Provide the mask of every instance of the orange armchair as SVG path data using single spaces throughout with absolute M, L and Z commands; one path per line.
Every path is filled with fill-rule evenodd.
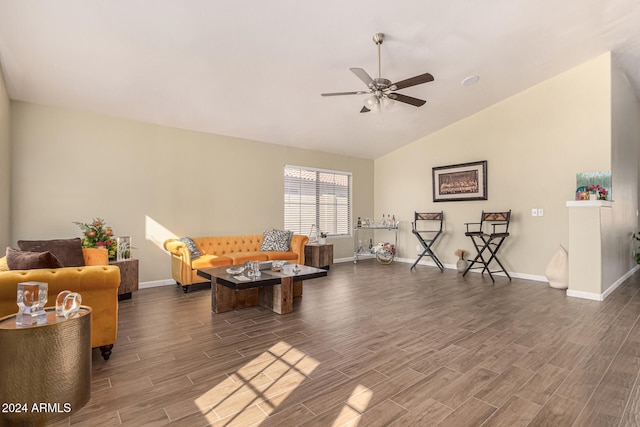
M 47 306 L 54 306 L 57 294 L 63 290 L 68 290 L 79 293 L 82 297 L 82 304 L 92 307 L 91 344 L 93 348 L 100 348 L 103 358 L 107 361 L 116 340 L 118 317 L 118 290 L 120 283 L 120 269 L 116 266 L 109 266 L 106 251 L 98 249 L 82 249 L 86 264 L 104 262 L 104 265 L 88 265 L 84 267 L 68 267 L 55 269 L 5 270 L 6 262 L 0 258 L 0 317 L 15 314 L 17 310 L 16 300 L 18 283 L 30 281 L 43 282 L 48 284 L 48 299 Z

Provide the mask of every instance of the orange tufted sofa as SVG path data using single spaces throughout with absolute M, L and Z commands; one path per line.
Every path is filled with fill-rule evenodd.
M 299 264 L 304 264 L 304 248 L 308 240 L 307 236 L 293 234 L 288 252 L 267 251 L 260 251 L 263 235 L 259 234 L 213 237 L 198 237 L 192 238 L 203 255 L 196 259 L 192 260 L 189 250 L 186 244 L 176 239 L 169 239 L 164 242 L 164 247 L 171 255 L 172 278 L 187 292 L 190 284 L 207 282 L 207 280 L 197 275 L 197 269 L 202 268 L 240 264 L 251 261 L 285 260 Z
M 58 293 L 65 290 L 81 293 L 82 304 L 92 308 L 91 335 L 91 348 L 100 348 L 103 358 L 108 359 L 116 339 L 118 318 L 118 290 L 120 283 L 120 269 L 116 266 L 108 266 L 107 251 L 98 249 L 82 249 L 86 267 L 68 267 L 53 269 L 8 270 L 5 259 L 0 257 L 0 317 L 6 316 L 17 313 L 18 309 L 16 304 L 17 288 L 18 283 L 30 281 L 44 282 L 48 284 L 48 297 L 47 306 L 55 306 L 55 299 Z

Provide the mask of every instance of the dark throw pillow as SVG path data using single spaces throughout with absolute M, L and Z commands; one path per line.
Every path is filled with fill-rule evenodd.
M 82 249 L 82 243 L 80 238 L 72 239 L 38 240 L 30 241 L 24 240 L 18 241 L 18 245 L 21 251 L 38 252 L 51 252 L 59 261 L 65 267 L 80 267 L 85 265 Z
M 50 251 L 42 252 L 29 252 L 16 250 L 7 246 L 6 253 L 7 266 L 11 270 L 24 270 L 48 268 L 61 268 L 63 266 L 55 256 Z
M 262 244 L 260 250 L 263 251 L 276 251 L 285 252 L 289 251 L 290 246 L 290 242 L 293 234 L 291 231 L 281 230 L 268 230 L 263 233 L 263 237 Z
M 202 256 L 202 254 L 199 249 L 195 242 L 190 238 L 188 237 L 184 237 L 177 240 L 181 241 L 181 242 L 185 243 L 189 250 L 191 255 L 191 259 L 194 260 Z

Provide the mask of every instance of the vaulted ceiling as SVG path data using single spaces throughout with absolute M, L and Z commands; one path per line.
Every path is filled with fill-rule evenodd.
M 359 157 L 374 159 L 610 50 L 640 95 L 640 0 L 495 0 L 477 1 L 395 0 L 327 0 L 320 2 L 277 0 L 0 0 L 0 62 L 10 97 L 14 100 L 71 108 L 163 125 Z M 435 76 L 435 81 L 404 89 L 399 92 L 428 101 L 420 108 L 397 102 L 383 113 L 360 113 L 365 95 L 321 97 L 319 93 L 366 90 L 365 84 L 348 69 L 357 66 L 378 78 L 377 49 L 371 37 L 380 31 L 387 36 L 381 47 L 381 76 L 394 82 L 428 72 Z M 467 76 L 479 76 L 478 84 L 467 86 L 460 84 Z

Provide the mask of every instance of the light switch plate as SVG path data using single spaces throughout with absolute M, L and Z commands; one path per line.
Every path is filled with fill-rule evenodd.
M 531 215 L 534 217 L 538 216 L 538 210 L 536 208 L 532 208 Z

